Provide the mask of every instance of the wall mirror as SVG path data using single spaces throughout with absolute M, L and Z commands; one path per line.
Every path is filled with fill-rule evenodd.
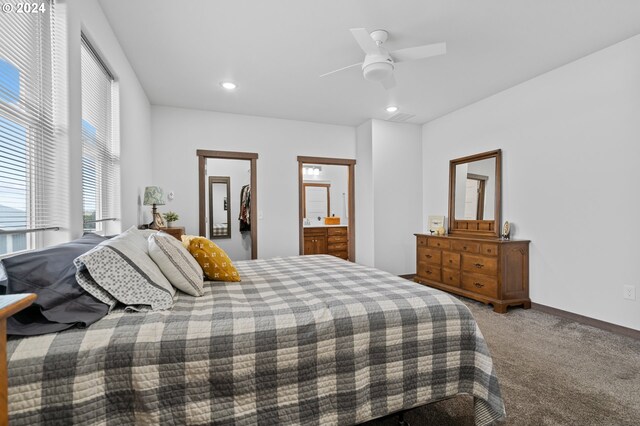
M 331 187 L 331 183 L 315 183 L 303 182 L 304 189 L 303 193 L 304 203 L 304 217 L 320 221 L 325 217 L 330 216 L 331 208 L 330 191 Z
M 501 204 L 501 149 L 451 160 L 450 163 L 449 200 L 449 234 L 469 234 L 479 236 L 499 236 Z
M 208 180 L 209 200 L 209 226 L 210 224 L 209 234 L 211 239 L 231 238 L 231 192 L 230 176 L 209 176 Z

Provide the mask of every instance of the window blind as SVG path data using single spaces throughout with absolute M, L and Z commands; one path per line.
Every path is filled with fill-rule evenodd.
M 117 130 L 117 94 L 113 76 L 83 34 L 81 46 L 82 112 L 82 179 L 84 231 L 104 231 L 105 221 L 118 219 L 119 214 L 119 176 L 120 172 L 119 145 Z
M 0 255 L 37 247 L 39 239 L 35 231 L 60 226 L 54 213 L 56 208 L 50 197 L 55 193 L 61 169 L 66 170 L 66 155 L 60 155 L 61 144 L 55 137 L 53 114 L 53 51 L 54 38 L 52 34 L 52 2 L 45 1 L 37 13 L 16 13 L 18 1 L 4 1 L 12 6 L 13 12 L 0 12 Z

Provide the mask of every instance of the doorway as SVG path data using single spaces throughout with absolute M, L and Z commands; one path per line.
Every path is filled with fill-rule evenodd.
M 245 258 L 243 254 L 249 251 L 246 258 L 257 259 L 258 255 L 257 242 L 257 200 L 258 196 L 257 177 L 257 153 L 202 150 L 197 150 L 199 170 L 199 235 L 216 239 L 216 243 L 228 252 L 233 261 Z M 225 248 L 225 244 L 236 244 L 238 250 Z M 235 252 L 240 253 L 234 256 Z
M 299 254 L 330 254 L 350 261 L 355 262 L 355 168 L 356 160 L 348 159 L 298 156 L 299 194 Z

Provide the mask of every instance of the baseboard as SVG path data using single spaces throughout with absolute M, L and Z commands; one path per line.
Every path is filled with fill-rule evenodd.
M 409 274 L 399 275 L 400 278 L 403 278 L 409 280 L 414 280 L 412 279 L 416 276 L 415 272 L 414 274 Z
M 624 336 L 640 340 L 640 331 L 622 326 L 599 320 L 566 311 L 540 304 L 532 302 L 531 307 L 536 310 L 572 320 L 579 323 L 597 328 Z

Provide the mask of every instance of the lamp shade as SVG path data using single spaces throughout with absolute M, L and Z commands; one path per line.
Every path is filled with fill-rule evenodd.
M 144 199 L 144 205 L 165 205 L 165 200 L 163 191 L 160 187 L 156 186 L 148 186 L 145 188 Z

